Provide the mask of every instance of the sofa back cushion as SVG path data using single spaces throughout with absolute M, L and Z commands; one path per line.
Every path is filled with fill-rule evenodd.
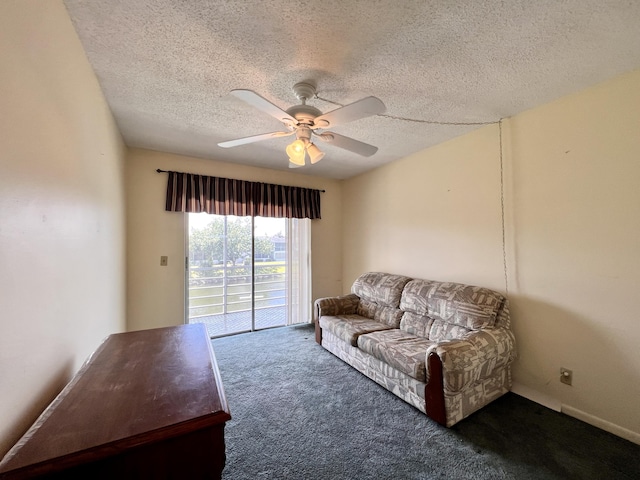
M 362 299 L 377 303 L 378 305 L 396 308 L 398 308 L 405 285 L 412 279 L 408 277 L 378 272 L 369 272 L 363 274 L 356 279 L 350 291 Z
M 399 308 L 386 307 L 367 300 L 361 300 L 358 305 L 356 314 L 369 318 L 393 328 L 398 328 L 402 317 L 403 313 Z
M 418 314 L 411 311 L 407 311 L 403 313 L 399 327 L 402 330 L 408 333 L 419 337 L 430 338 L 429 333 L 434 321 L 434 319 L 427 316 Z
M 490 289 L 468 285 L 448 282 L 439 282 L 427 280 L 411 280 L 405 287 L 401 298 L 400 307 L 405 313 L 401 323 L 400 328 L 417 333 L 421 329 L 416 325 L 421 321 L 424 325 L 423 330 L 429 330 L 428 337 L 432 341 L 448 340 L 458 338 L 466 332 L 494 326 L 497 315 L 505 300 L 501 294 Z
M 403 312 L 399 308 L 400 301 L 404 287 L 411 279 L 408 277 L 378 272 L 368 272 L 358 277 L 352 286 L 351 292 L 359 297 L 360 301 L 357 310 L 357 314 L 365 317 L 374 319 L 397 329 Z

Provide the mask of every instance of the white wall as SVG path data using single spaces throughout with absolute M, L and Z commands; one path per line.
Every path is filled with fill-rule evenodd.
M 640 326 L 637 313 L 640 309 L 640 217 L 638 210 L 640 200 L 640 70 L 505 120 L 503 127 L 506 224 L 506 252 L 513 321 L 520 354 L 514 369 L 514 391 L 640 444 Z M 350 180 L 344 183 L 344 256 L 343 279 L 345 292 L 357 274 L 370 270 L 382 270 L 423 278 L 471 283 L 505 291 L 500 210 L 500 156 L 498 127 L 494 124 Z M 559 383 L 560 366 L 574 370 L 573 387 Z
M 312 268 L 313 298 L 341 293 L 342 246 L 341 224 L 342 220 L 341 201 L 341 183 L 335 180 L 182 156 L 140 149 L 130 149 L 126 169 L 127 187 L 127 268 L 128 287 L 127 307 L 128 329 L 135 330 L 183 324 L 185 315 L 184 311 L 185 273 L 184 269 L 185 247 L 185 214 L 164 211 L 167 175 L 157 173 L 155 169 L 169 170 L 238 179 L 321 189 L 327 190 L 321 196 L 322 219 L 312 221 Z M 168 266 L 160 267 L 160 258 L 163 254 L 168 256 Z
M 3 0 L 0 7 L 0 457 L 15 443 L 104 337 L 125 327 L 124 206 L 123 163 L 125 152 L 122 141 L 64 7 L 61 1 Z

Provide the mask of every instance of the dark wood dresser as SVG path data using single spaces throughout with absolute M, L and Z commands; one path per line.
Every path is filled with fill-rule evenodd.
M 48 479 L 69 478 L 108 479 L 189 479 L 220 478 L 225 461 L 224 427 L 230 416 L 211 343 L 203 325 L 195 324 L 110 335 L 91 356 L 72 380 L 0 463 L 0 479 L 44 478 Z

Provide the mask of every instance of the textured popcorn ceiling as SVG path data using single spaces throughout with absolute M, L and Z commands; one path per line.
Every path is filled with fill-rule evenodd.
M 233 89 L 251 89 L 284 109 L 298 103 L 291 89 L 296 82 L 306 80 L 316 83 L 319 96 L 344 105 L 373 94 L 386 104 L 388 115 L 413 119 L 446 122 L 489 122 L 521 112 L 640 66 L 640 0 L 466 0 L 226 0 L 64 0 L 67 8 L 127 145 L 286 171 L 288 162 L 284 149 L 293 137 L 279 138 L 229 149 L 217 147 L 219 141 L 282 130 L 280 122 L 227 94 Z M 300 168 L 295 172 L 337 178 L 347 178 L 470 131 L 478 126 L 443 126 L 375 116 L 333 128 L 335 132 L 378 146 L 380 150 L 369 159 L 318 141 L 326 156 L 319 164 Z M 337 106 L 317 99 L 309 102 L 326 113 Z

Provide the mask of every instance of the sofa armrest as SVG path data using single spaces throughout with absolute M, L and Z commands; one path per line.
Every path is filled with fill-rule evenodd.
M 466 335 L 462 339 L 438 343 L 430 347 L 427 352 L 427 359 L 430 353 L 434 353 L 440 358 L 442 365 L 442 375 L 443 387 L 446 392 L 453 393 L 459 392 L 469 385 L 492 375 L 495 371 L 508 365 L 516 358 L 515 339 L 511 331 L 504 328 L 493 328 L 472 332 Z
M 314 313 L 315 335 L 315 339 L 318 344 L 322 345 L 322 330 L 319 324 L 320 317 L 327 315 L 331 316 L 355 314 L 360 300 L 358 296 L 354 294 L 349 294 L 343 296 L 319 298 L 314 303 Z
M 332 316 L 339 315 L 347 315 L 356 313 L 359 301 L 359 297 L 355 293 L 342 296 L 321 298 L 316 300 L 314 304 L 314 314 L 316 322 L 321 316 L 328 315 Z

